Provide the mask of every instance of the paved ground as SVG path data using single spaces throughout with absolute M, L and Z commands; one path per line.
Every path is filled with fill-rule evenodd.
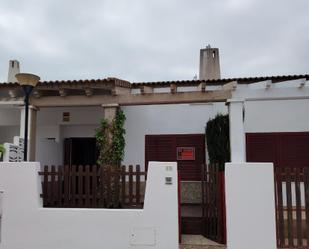
M 182 242 L 179 247 L 181 249 L 224 249 L 226 248 L 225 245 L 222 245 L 210 240 L 206 238 L 201 235 L 182 235 Z

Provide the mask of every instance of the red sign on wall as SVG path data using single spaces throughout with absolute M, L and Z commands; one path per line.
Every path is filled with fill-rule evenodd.
M 195 148 L 193 147 L 177 147 L 177 160 L 195 160 Z

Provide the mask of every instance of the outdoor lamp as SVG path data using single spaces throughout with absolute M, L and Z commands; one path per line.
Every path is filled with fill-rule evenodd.
M 36 86 L 40 79 L 40 77 L 36 75 L 27 73 L 19 73 L 15 75 L 15 76 L 19 84 L 23 88 L 25 99 L 24 97 L 25 109 L 25 120 L 24 139 L 24 161 L 27 161 L 28 145 L 28 125 L 29 105 L 29 97 L 34 87 Z

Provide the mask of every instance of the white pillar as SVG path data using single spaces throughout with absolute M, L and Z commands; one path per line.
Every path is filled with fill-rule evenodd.
M 119 107 L 119 105 L 117 104 L 105 104 L 107 105 L 102 105 L 102 106 L 104 109 L 104 118 L 108 120 L 108 122 L 113 122 L 111 121 L 115 118 L 117 111 L 117 110 Z
M 227 249 L 276 249 L 276 225 L 274 179 L 273 163 L 225 163 L 225 170 L 226 221 L 227 241 Z
M 27 157 L 29 161 L 35 161 L 35 156 L 36 140 L 36 136 L 37 116 L 37 108 L 33 106 L 29 106 L 28 128 L 28 153 Z M 23 138 L 24 138 L 25 123 L 25 109 L 23 106 L 21 109 L 20 129 L 20 137 Z
M 245 142 L 244 119 L 244 100 L 234 100 L 232 99 L 227 101 L 229 109 L 229 120 L 230 140 L 231 158 L 231 162 L 239 163 L 240 162 L 246 162 L 246 147 Z

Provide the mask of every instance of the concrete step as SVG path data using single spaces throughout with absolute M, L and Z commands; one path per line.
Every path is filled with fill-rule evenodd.
M 226 249 L 226 246 L 224 245 L 219 244 L 206 238 L 201 235 L 182 235 L 182 241 L 180 245 L 179 244 L 179 249 Z

